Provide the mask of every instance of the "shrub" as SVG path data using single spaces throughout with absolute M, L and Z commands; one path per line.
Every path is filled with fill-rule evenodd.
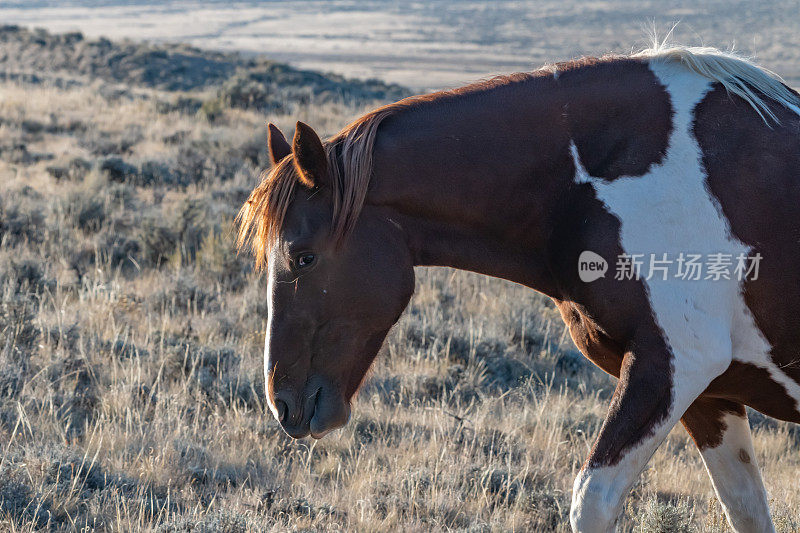
M 37 260 L 29 259 L 15 259 L 11 258 L 0 262 L 0 286 L 10 285 L 15 293 L 21 294 L 27 292 L 37 292 L 50 285 L 51 282 L 45 278 L 41 265 Z
M 99 242 L 99 249 L 101 257 L 104 260 L 113 268 L 123 267 L 124 268 L 133 268 L 141 250 L 139 242 L 124 235 L 108 233 L 103 235 Z
M 178 312 L 184 311 L 188 308 L 193 308 L 200 312 L 207 311 L 212 312 L 219 309 L 216 295 L 206 290 L 193 275 L 183 271 L 174 278 L 161 290 L 153 295 L 149 300 L 150 308 L 155 311 L 160 311 L 165 308 L 175 308 Z
M 40 330 L 34 323 L 37 313 L 37 302 L 27 294 L 16 294 L 10 298 L 7 294 L 0 302 L 0 337 L 5 341 L 2 348 L 3 360 L 2 379 L 4 388 L 16 391 L 22 384 L 22 376 L 27 372 L 29 356 L 28 352 L 39 338 Z M 22 357 L 15 354 L 20 350 L 24 350 Z
M 215 122 L 224 115 L 225 107 L 226 107 L 223 101 L 218 96 L 204 101 L 197 112 L 199 117 L 211 123 Z
M 180 148 L 174 164 L 174 169 L 177 175 L 175 184 L 182 186 L 219 181 L 223 182 L 231 180 L 242 166 L 244 162 L 238 155 L 224 150 L 207 141 L 195 141 Z
M 205 272 L 211 274 L 228 289 L 237 290 L 245 284 L 245 274 L 250 270 L 249 262 L 245 263 L 244 259 L 237 254 L 232 238 L 223 236 L 221 232 L 213 231 L 205 234 L 201 242 L 196 258 L 197 266 Z
M 70 195 L 67 202 L 67 214 L 73 226 L 85 232 L 98 232 L 106 218 L 106 210 L 104 201 L 96 196 L 98 195 L 82 191 Z
M 141 166 L 140 172 L 136 181 L 138 185 L 148 186 L 157 185 L 171 185 L 175 184 L 179 181 L 177 176 L 167 164 L 159 161 L 150 160 L 144 162 Z
M 636 529 L 641 533 L 690 533 L 693 529 L 692 524 L 694 517 L 694 512 L 686 499 L 675 502 L 667 502 L 661 501 L 657 498 L 652 498 L 646 504 L 639 519 L 639 527 Z
M 204 238 L 213 228 L 208 219 L 209 206 L 204 200 L 196 198 L 190 198 L 182 201 L 177 208 L 174 224 L 181 250 L 182 258 L 189 262 L 193 262 Z
M 137 167 L 124 161 L 121 157 L 109 157 L 101 160 L 99 167 L 100 171 L 104 173 L 110 181 L 117 182 L 125 182 L 131 180 L 135 180 L 139 173 L 139 171 Z
M 141 257 L 151 265 L 159 266 L 171 257 L 175 252 L 178 246 L 178 236 L 171 228 L 155 217 L 148 217 L 143 220 L 141 227 L 138 233 L 138 241 L 141 252 Z
M 44 216 L 40 208 L 35 210 L 26 210 L 19 204 L 19 198 L 12 197 L 4 202 L 0 197 L 0 241 L 12 246 L 24 242 L 39 243 L 43 241 L 44 223 Z

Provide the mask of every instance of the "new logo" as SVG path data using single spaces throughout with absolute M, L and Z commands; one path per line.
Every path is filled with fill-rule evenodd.
M 602 257 L 594 252 L 586 250 L 582 252 L 579 257 L 578 264 L 578 273 L 581 281 L 588 283 L 596 280 L 604 276 L 608 269 L 608 262 Z

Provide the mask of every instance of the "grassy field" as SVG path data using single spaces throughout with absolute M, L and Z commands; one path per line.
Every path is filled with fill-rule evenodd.
M 70 80 L 7 76 L 0 84 L 0 528 L 9 531 L 409 531 L 566 531 L 572 482 L 601 423 L 614 383 L 577 354 L 554 307 L 543 297 L 510 283 L 446 269 L 419 269 L 416 295 L 388 340 L 355 404 L 349 425 L 318 442 L 289 440 L 264 406 L 262 356 L 265 315 L 265 281 L 233 250 L 232 220 L 265 165 L 265 114 L 288 132 L 297 118 L 330 135 L 370 105 L 336 98 L 291 97 L 279 111 L 238 104 L 228 89 L 202 86 L 186 92 L 120 84 L 108 77 Z M 680 427 L 657 452 L 628 501 L 622 528 L 642 532 L 727 531 L 696 449 Z M 779 532 L 800 531 L 800 429 L 753 415 L 756 443 Z

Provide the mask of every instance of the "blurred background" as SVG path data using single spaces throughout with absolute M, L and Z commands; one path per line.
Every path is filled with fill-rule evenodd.
M 629 52 L 648 45 L 654 27 L 679 42 L 737 49 L 800 87 L 800 20 L 797 1 L 444 1 L 418 2 L 364 1 L 166 2 L 118 1 L 0 1 L 0 528 L 7 531 L 408 531 L 567 531 L 572 482 L 601 424 L 615 383 L 577 353 L 552 302 L 512 283 L 448 269 L 417 269 L 417 293 L 386 343 L 355 404 L 350 424 L 320 441 L 291 441 L 265 408 L 262 353 L 266 312 L 265 281 L 233 247 L 233 218 L 267 165 L 264 123 L 270 119 L 290 135 L 297 119 L 328 135 L 375 106 L 413 94 L 581 56 Z M 628 499 L 620 530 L 646 532 L 728 531 L 693 442 L 679 426 L 658 451 Z M 800 430 L 751 412 L 758 453 L 779 532 L 800 528 Z
M 663 35 L 676 22 L 680 22 L 674 33 L 677 42 L 736 49 L 758 59 L 796 85 L 800 80 L 800 25 L 797 0 L 772 0 L 766 3 L 741 0 L 674 1 L 634 0 L 601 1 L 519 0 L 476 1 L 470 0 L 438 0 L 418 2 L 332 0 L 258 1 L 235 2 L 204 0 L 188 2 L 102 1 L 75 2 L 23 1 L 0 2 L 0 20 L 61 32 L 79 30 L 86 35 L 186 43 L 206 48 L 256 53 L 300 67 L 402 84 L 416 91 L 462 85 L 488 75 L 533 69 L 551 60 L 611 52 L 625 53 L 645 45 L 654 27 Z

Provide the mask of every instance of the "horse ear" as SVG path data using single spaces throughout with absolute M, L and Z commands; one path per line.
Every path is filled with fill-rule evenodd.
M 291 147 L 280 130 L 273 124 L 270 123 L 268 125 L 267 142 L 268 150 L 271 162 L 274 166 L 282 160 L 282 159 L 291 154 Z
M 328 164 L 326 152 L 318 135 L 310 126 L 298 121 L 296 127 L 292 145 L 292 151 L 294 155 L 294 164 L 300 176 L 301 182 L 308 187 L 324 186 L 327 181 Z

